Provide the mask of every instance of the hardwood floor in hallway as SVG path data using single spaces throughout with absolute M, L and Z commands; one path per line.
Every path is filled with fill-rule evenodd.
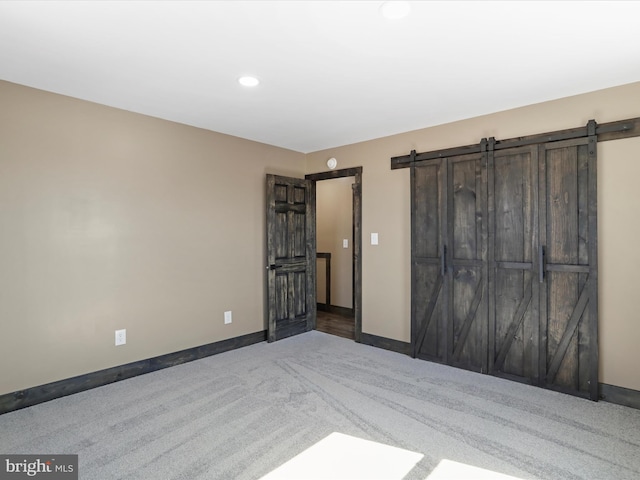
M 318 310 L 317 313 L 317 325 L 316 329 L 321 332 L 328 333 L 334 335 L 354 340 L 355 336 L 355 322 L 354 318 Z

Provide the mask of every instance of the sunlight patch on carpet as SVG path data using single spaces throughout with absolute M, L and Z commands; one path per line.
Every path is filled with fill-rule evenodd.
M 375 479 L 402 480 L 424 456 L 422 454 L 343 434 L 334 432 L 307 449 L 286 463 L 264 476 L 261 480 L 340 479 L 354 479 L 371 480 Z

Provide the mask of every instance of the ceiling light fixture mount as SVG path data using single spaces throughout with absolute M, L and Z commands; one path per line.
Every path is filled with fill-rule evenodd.
M 394 1 L 387 1 L 383 2 L 379 9 L 380 13 L 386 18 L 392 20 L 397 20 L 406 17 L 410 13 L 411 7 L 408 1 Z
M 240 76 L 242 77 L 238 78 L 238 82 L 242 85 L 246 87 L 253 87 L 257 86 L 260 82 L 256 77 L 250 76 Z

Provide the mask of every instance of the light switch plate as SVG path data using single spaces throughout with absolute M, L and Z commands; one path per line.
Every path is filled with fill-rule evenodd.
M 224 314 L 224 324 L 231 324 L 232 322 L 232 311 L 225 311 Z
M 347 239 L 343 239 L 343 248 L 345 248 L 345 249 L 349 247 L 349 240 Z
M 378 233 L 371 233 L 371 245 L 377 245 L 379 244 L 378 237 Z

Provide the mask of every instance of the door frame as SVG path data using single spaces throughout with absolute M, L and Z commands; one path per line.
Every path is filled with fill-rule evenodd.
M 352 226 L 353 230 L 353 254 L 352 269 L 353 291 L 353 304 L 355 325 L 354 326 L 354 340 L 361 344 L 362 328 L 362 175 L 363 167 L 349 168 L 305 175 L 305 178 L 314 182 L 339 178 L 354 177 L 353 192 L 352 198 L 353 214 Z M 314 212 L 316 207 L 314 203 Z

